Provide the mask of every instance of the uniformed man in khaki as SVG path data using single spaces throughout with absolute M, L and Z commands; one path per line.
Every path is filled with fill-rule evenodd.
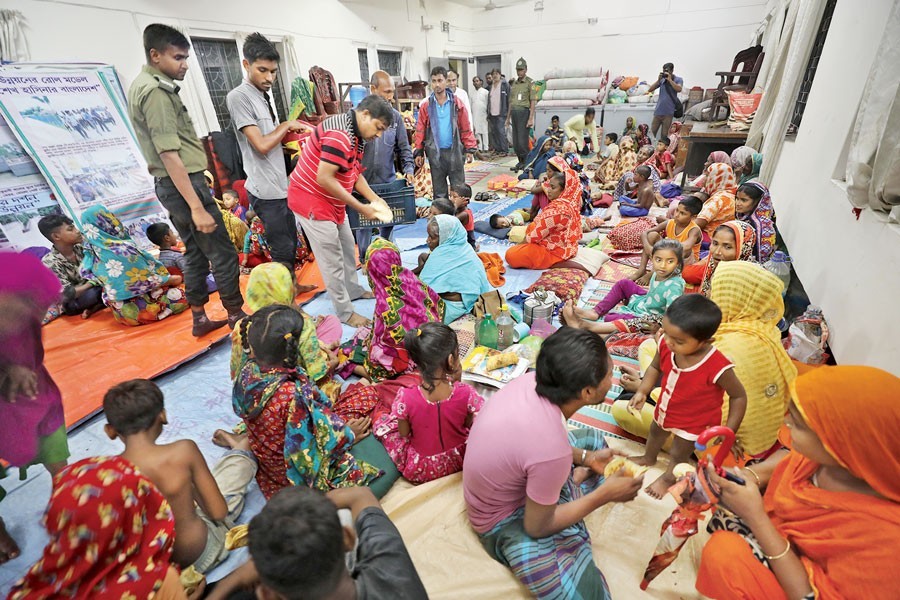
M 188 68 L 187 61 L 190 45 L 186 37 L 174 28 L 160 24 L 151 24 L 144 30 L 143 39 L 147 63 L 131 85 L 128 95 L 129 115 L 143 155 L 156 182 L 156 194 L 167 211 L 186 248 L 185 256 L 187 268 L 184 274 L 187 299 L 193 311 L 193 335 L 199 337 L 227 324 L 231 327 L 245 315 L 242 310 L 243 300 L 239 284 L 239 270 L 237 253 L 227 234 L 221 214 L 208 189 L 204 176 L 207 165 L 206 153 L 194 129 L 190 116 L 179 95 L 180 86 L 175 82 L 183 80 Z M 228 312 L 228 320 L 210 320 L 205 313 L 205 306 L 209 299 L 207 281 L 211 265 L 222 303 Z
M 527 64 L 524 58 L 519 58 L 516 64 L 517 78 L 510 82 L 509 107 L 506 126 L 512 125 L 512 133 L 514 149 L 518 159 L 518 164 L 510 170 L 517 171 L 524 167 L 525 160 L 529 151 L 529 128 L 533 128 L 536 97 L 533 88 L 533 80 L 527 76 Z

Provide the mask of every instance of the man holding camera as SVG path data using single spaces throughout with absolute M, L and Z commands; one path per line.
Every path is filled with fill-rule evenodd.
M 672 123 L 676 110 L 676 104 L 680 104 L 676 95 L 683 89 L 683 79 L 674 75 L 674 63 L 665 63 L 658 78 L 649 88 L 649 94 L 658 88 L 661 89 L 651 125 L 651 132 L 656 141 L 667 134 Z

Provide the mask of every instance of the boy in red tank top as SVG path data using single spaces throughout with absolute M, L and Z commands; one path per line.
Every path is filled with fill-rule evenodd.
M 641 385 L 629 403 L 629 410 L 640 411 L 661 375 L 661 391 L 643 456 L 631 458 L 640 465 L 651 466 L 656 464 L 658 454 L 668 437 L 674 434 L 669 465 L 666 471 L 645 490 L 654 498 L 662 498 L 669 487 L 675 483 L 674 466 L 688 460 L 698 437 L 705 429 L 721 424 L 724 393 L 729 395 L 729 412 L 726 424 L 733 431 L 737 431 L 746 410 L 747 400 L 745 389 L 735 374 L 733 363 L 713 346 L 713 337 L 721 321 L 721 311 L 714 302 L 698 294 L 689 294 L 680 297 L 670 305 L 662 322 L 663 337 L 660 341 L 658 354 L 644 376 Z

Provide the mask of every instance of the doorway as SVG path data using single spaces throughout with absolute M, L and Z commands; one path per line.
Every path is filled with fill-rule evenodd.
M 459 75 L 458 86 L 469 92 L 471 91 L 471 81 L 469 81 L 468 72 L 469 70 L 467 58 L 449 58 L 448 60 L 450 68 Z
M 478 76 L 485 80 L 487 74 L 491 72 L 494 69 L 501 69 L 501 55 L 497 54 L 496 55 L 476 56 L 476 68 Z

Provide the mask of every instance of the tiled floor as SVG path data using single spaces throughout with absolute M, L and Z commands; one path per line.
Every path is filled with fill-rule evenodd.
M 231 383 L 228 371 L 230 344 L 227 340 L 205 354 L 157 380 L 165 395 L 169 423 L 161 438 L 162 442 L 187 438 L 195 440 L 211 466 L 224 451 L 211 443 L 210 438 L 216 428 L 231 428 L 237 421 L 231 407 Z M 5 595 L 9 588 L 39 558 L 47 539 L 41 522 L 42 514 L 50 493 L 50 476 L 40 467 L 31 467 L 27 480 L 19 482 L 13 473 L 2 483 L 9 493 L 0 505 L 0 514 L 23 551 L 20 557 L 0 567 L 0 596 Z M 120 443 L 108 439 L 103 430 L 105 419 L 101 413 L 69 434 L 69 444 L 73 462 L 84 457 L 119 453 L 122 447 Z M 503 293 L 522 290 L 538 278 L 538 272 L 508 269 Z M 261 509 L 265 499 L 253 482 L 240 522 L 246 522 Z M 229 560 L 209 574 L 211 582 L 222 577 L 243 561 L 246 550 L 232 552 Z M 328 294 L 322 294 L 304 307 L 310 314 L 334 314 Z M 355 302 L 359 314 L 371 316 L 374 309 L 374 300 Z M 422 247 L 403 252 L 404 264 L 414 266 Z M 504 254 L 507 246 L 496 244 L 483 244 L 480 251 Z M 474 186 L 475 193 L 486 189 L 486 179 Z M 495 168 L 496 173 L 509 172 L 505 165 Z M 345 339 L 353 332 L 345 327 Z M 366 278 L 359 272 L 361 280 Z

